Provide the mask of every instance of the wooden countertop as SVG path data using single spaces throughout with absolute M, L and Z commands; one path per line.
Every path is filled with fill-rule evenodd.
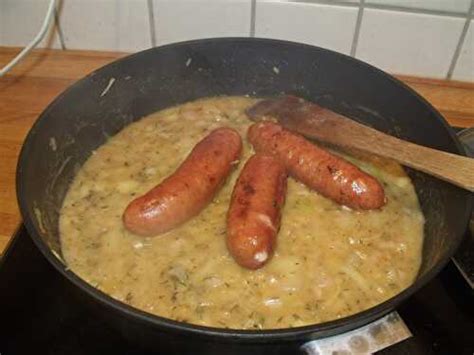
M 61 92 L 72 83 L 92 71 L 126 54 L 120 53 L 85 51 L 36 50 L 8 74 L 0 80 L 0 253 L 3 251 L 20 221 L 20 217 L 16 201 L 15 184 L 15 172 L 18 155 L 23 141 L 32 124 L 47 105 Z M 423 96 L 437 108 L 452 125 L 463 127 L 474 126 L 474 83 L 426 79 L 403 76 L 397 76 Z M 0 47 L 0 68 L 12 59 L 19 49 Z

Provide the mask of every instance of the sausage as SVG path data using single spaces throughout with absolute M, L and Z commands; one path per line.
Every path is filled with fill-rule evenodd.
M 173 174 L 168 177 L 158 185 L 142 196 L 135 199 L 127 207 L 123 215 L 124 226 L 133 233 L 144 236 L 152 236 L 166 232 L 187 221 L 206 207 L 211 201 L 240 157 L 242 146 L 242 141 L 238 132 L 229 128 L 218 128 L 211 132 L 195 146 L 189 155 Z
M 227 216 L 227 247 L 230 253 L 240 266 L 250 269 L 256 269 L 262 267 L 272 256 L 278 231 L 280 226 L 281 210 L 285 200 L 287 181 L 287 173 L 283 164 L 277 159 L 269 155 L 257 153 L 247 161 L 236 183 L 233 191 L 230 205 Z
M 282 161 L 291 176 L 328 198 L 338 203 L 354 209 L 365 210 L 382 208 L 386 201 L 382 185 L 373 177 L 364 172 L 354 165 L 342 158 L 334 155 L 310 142 L 303 137 L 287 130 L 278 124 L 267 121 L 252 124 L 248 131 L 248 138 L 256 151 L 275 155 Z

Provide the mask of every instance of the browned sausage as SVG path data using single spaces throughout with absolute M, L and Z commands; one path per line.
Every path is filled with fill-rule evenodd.
M 383 188 L 377 180 L 342 158 L 334 155 L 310 142 L 300 135 L 293 133 L 274 123 L 266 121 L 254 124 L 249 128 L 248 138 L 257 152 L 262 152 L 275 155 L 281 160 L 288 170 L 289 174 L 309 187 L 340 204 L 356 209 L 364 210 L 381 208 L 385 203 L 385 197 Z
M 286 169 L 282 163 L 274 157 L 258 153 L 250 158 L 246 163 L 235 185 L 227 217 L 227 246 L 230 253 L 240 266 L 250 269 L 256 269 L 262 267 L 272 256 L 275 243 L 280 224 L 281 209 L 285 200 L 287 177 Z
M 177 170 L 158 185 L 142 196 L 132 201 L 126 209 L 123 215 L 123 222 L 126 228 L 132 232 L 144 236 L 151 236 L 166 232 L 190 219 L 197 214 L 209 204 L 239 158 L 242 150 L 242 142 L 239 133 L 229 128 L 219 128 L 214 130 L 198 143 Z

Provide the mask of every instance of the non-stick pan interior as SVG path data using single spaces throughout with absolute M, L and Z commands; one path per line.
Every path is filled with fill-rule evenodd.
M 22 151 L 18 167 L 18 194 L 22 213 L 30 232 L 38 243 L 44 242 L 61 256 L 58 229 L 58 214 L 68 187 L 78 169 L 96 148 L 129 123 L 157 110 L 206 96 L 235 95 L 271 96 L 283 93 L 290 93 L 304 97 L 383 131 L 416 143 L 458 154 L 460 147 L 444 121 L 425 101 L 386 74 L 352 58 L 319 48 L 286 42 L 256 39 L 212 39 L 171 45 L 142 52 L 113 63 L 97 71 L 75 84 L 48 107 L 29 134 Z M 469 193 L 421 173 L 410 171 L 426 218 L 425 239 L 420 277 L 451 254 L 459 243 L 468 219 L 470 203 Z

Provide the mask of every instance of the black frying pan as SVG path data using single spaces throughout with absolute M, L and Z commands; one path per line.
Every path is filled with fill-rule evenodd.
M 412 90 L 385 73 L 350 57 L 312 46 L 273 40 L 246 38 L 223 38 L 185 42 L 147 50 L 109 64 L 76 83 L 57 98 L 41 115 L 27 136 L 19 160 L 17 172 L 17 191 L 19 204 L 26 227 L 38 247 L 57 270 L 70 280 L 79 297 L 92 306 L 99 316 L 107 318 L 129 338 L 149 348 L 161 349 L 165 352 L 224 353 L 251 351 L 262 353 L 294 352 L 306 341 L 351 330 L 374 320 L 389 312 L 423 286 L 443 268 L 460 243 L 471 213 L 471 196 L 468 192 L 421 173 L 407 170 L 414 182 L 426 220 L 422 265 L 416 282 L 403 292 L 379 305 L 349 317 L 316 325 L 290 329 L 259 331 L 228 330 L 203 327 L 177 322 L 145 313 L 113 299 L 84 282 L 68 269 L 56 255 L 61 255 L 58 231 L 58 214 L 65 194 L 76 172 L 94 150 L 129 123 L 160 109 L 206 96 L 231 95 L 273 96 L 284 92 L 306 98 L 380 130 L 419 144 L 453 153 L 464 154 L 463 148 L 441 115 Z

